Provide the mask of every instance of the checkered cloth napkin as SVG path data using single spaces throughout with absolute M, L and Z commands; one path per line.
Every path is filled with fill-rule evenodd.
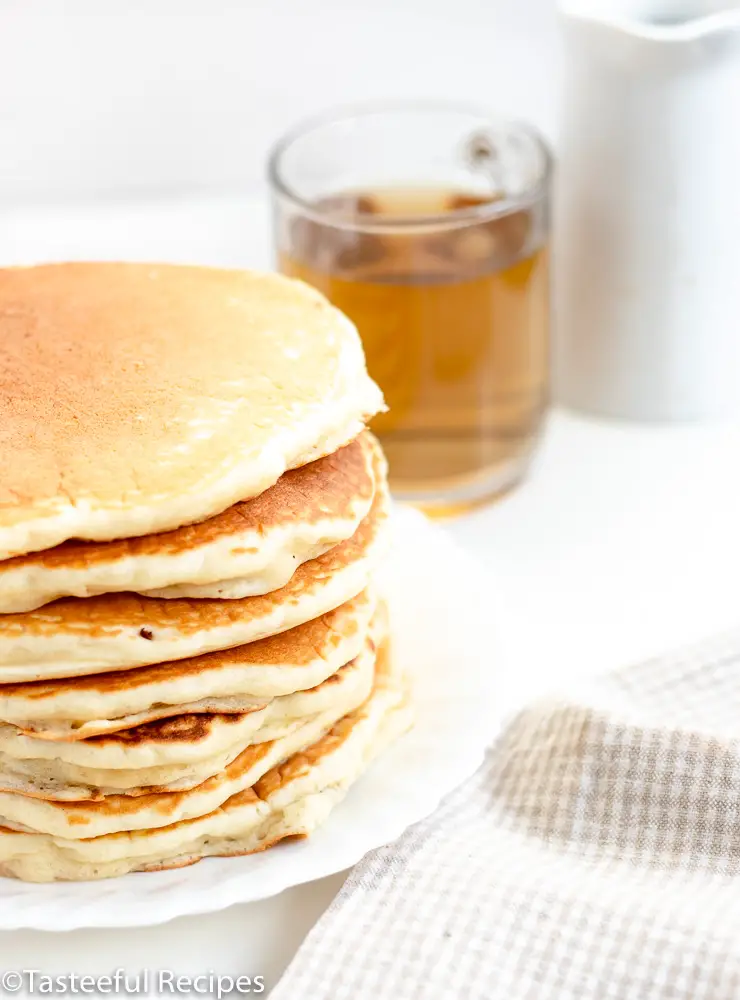
M 570 689 L 565 694 L 524 710 L 505 727 L 476 776 L 450 796 L 433 816 L 411 828 L 398 842 L 371 853 L 357 866 L 272 993 L 271 1000 L 665 1000 L 738 1000 L 740 996 L 740 632 Z

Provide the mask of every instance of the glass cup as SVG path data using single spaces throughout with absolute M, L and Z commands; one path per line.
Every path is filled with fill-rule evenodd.
M 474 507 L 511 488 L 525 474 L 541 430 L 548 399 L 549 365 L 549 308 L 548 249 L 551 158 L 543 139 L 528 125 L 500 122 L 465 106 L 419 102 L 366 106 L 324 116 L 300 125 L 277 143 L 269 160 L 279 270 L 314 285 L 355 322 L 363 340 L 370 372 L 383 390 L 390 410 L 372 422 L 388 456 L 393 494 L 440 516 Z

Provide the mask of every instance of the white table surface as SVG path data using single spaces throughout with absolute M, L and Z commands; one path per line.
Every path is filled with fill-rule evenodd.
M 670 647 L 740 623 L 740 426 L 641 427 L 594 421 L 554 411 L 533 474 L 521 488 L 493 506 L 446 525 L 445 529 L 489 568 L 507 660 L 503 665 L 507 706 L 534 695 L 576 673 L 600 671 L 661 652 Z M 82 931 L 59 935 L 30 932 L 0 932 L 0 969 L 38 969 L 51 973 L 105 974 L 117 969 L 170 969 L 183 976 L 212 971 L 226 975 L 262 975 L 272 984 L 341 884 L 339 875 L 257 904 L 236 906 L 220 914 L 184 919 L 147 930 Z M 243 197 L 65 209 L 51 207 L 0 214 L 0 262 L 87 257 L 143 258 L 260 266 L 270 264 L 268 215 L 263 200 Z

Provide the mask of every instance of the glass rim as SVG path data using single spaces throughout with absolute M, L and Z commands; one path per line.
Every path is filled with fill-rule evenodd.
M 332 218 L 332 224 L 346 229 L 382 232 L 391 229 L 405 228 L 448 227 L 497 219 L 529 207 L 548 196 L 554 160 L 549 144 L 538 128 L 522 120 L 497 117 L 487 109 L 473 103 L 430 99 L 412 100 L 376 100 L 337 106 L 300 120 L 276 140 L 270 148 L 267 163 L 267 179 L 273 194 L 292 203 L 307 218 L 319 222 Z M 399 113 L 455 113 L 477 117 L 509 135 L 524 135 L 530 140 L 540 159 L 536 181 L 519 195 L 509 195 L 476 205 L 428 215 L 374 217 L 369 214 L 351 219 L 338 217 L 330 210 L 322 210 L 313 202 L 299 194 L 285 179 L 281 170 L 282 159 L 295 142 L 324 126 L 380 114 L 393 115 Z

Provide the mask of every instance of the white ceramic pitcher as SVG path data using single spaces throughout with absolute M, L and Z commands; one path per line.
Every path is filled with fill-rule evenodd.
M 565 45 L 563 111 L 555 194 L 555 393 L 563 403 L 594 413 L 645 420 L 687 420 L 740 412 L 740 10 L 730 3 L 703 3 L 699 0 L 564 0 L 560 3 Z

